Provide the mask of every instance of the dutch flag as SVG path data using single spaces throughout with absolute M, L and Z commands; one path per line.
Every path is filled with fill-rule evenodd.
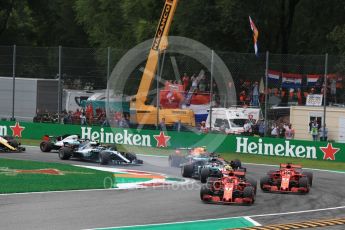
M 268 71 L 268 76 L 267 74 L 268 79 L 268 83 L 276 85 L 277 84 L 279 84 L 280 78 L 281 73 L 277 71 L 269 70 Z
M 302 79 L 302 75 L 300 74 L 282 73 L 282 87 L 285 88 L 299 88 L 301 87 Z
M 322 75 L 316 74 L 310 74 L 308 75 L 307 76 L 307 86 L 310 87 L 314 87 L 316 83 L 321 76 Z

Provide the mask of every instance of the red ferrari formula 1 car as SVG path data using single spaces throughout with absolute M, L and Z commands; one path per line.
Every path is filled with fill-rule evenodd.
M 206 184 L 203 185 L 200 191 L 200 196 L 202 201 L 210 203 L 225 204 L 243 204 L 250 205 L 254 203 L 255 199 L 255 189 L 253 185 L 244 179 L 245 172 L 241 171 L 233 171 L 227 174 L 223 174 L 223 177 L 219 178 L 213 177 L 209 177 Z
M 260 185 L 261 189 L 265 192 L 290 193 L 308 193 L 312 184 L 313 178 L 313 174 L 310 172 L 303 172 L 301 165 L 296 165 L 288 163 L 289 164 L 280 164 L 280 170 L 275 170 L 269 171 L 266 176 L 262 177 L 260 181 Z

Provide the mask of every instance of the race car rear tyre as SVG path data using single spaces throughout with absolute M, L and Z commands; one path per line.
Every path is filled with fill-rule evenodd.
M 209 178 L 210 170 L 208 168 L 202 168 L 201 171 L 200 175 L 200 179 L 201 183 L 206 183 L 207 181 L 208 176 Z
M 247 180 L 249 184 L 251 184 L 254 189 L 254 193 L 256 194 L 257 190 L 257 181 L 251 178 L 247 178 L 249 179 Z
M 211 190 L 214 188 L 215 182 L 219 181 L 219 178 L 215 177 L 208 177 L 207 180 L 206 186 Z
M 252 186 L 248 186 L 244 188 L 243 193 L 243 198 L 251 198 L 253 201 L 254 203 L 254 198 L 255 194 L 254 189 Z
M 71 158 L 72 154 L 72 150 L 70 148 L 66 147 L 62 147 L 59 151 L 59 153 L 58 154 L 60 159 L 63 160 L 67 160 Z
M 144 161 L 140 159 L 136 159 L 134 162 L 137 164 L 143 164 L 144 162 Z
M 269 183 L 269 177 L 267 176 L 265 176 L 261 178 L 260 181 L 260 187 L 263 191 L 264 189 L 263 190 L 264 185 L 270 184 Z
M 192 177 L 193 171 L 193 164 L 186 164 L 188 165 L 183 165 L 181 169 L 181 173 L 183 177 L 188 177 L 188 178 Z
M 236 169 L 240 169 L 242 166 L 241 165 L 241 161 L 238 159 L 236 159 L 231 162 L 231 167 L 236 170 Z
M 303 172 L 303 174 L 307 176 L 310 188 L 311 186 L 312 188 L 313 177 L 313 173 L 311 172 Z
M 100 152 L 99 155 L 99 163 L 102 165 L 107 165 L 109 163 L 110 159 L 110 154 L 106 152 Z
M 53 148 L 53 144 L 49 142 L 45 141 L 44 141 L 40 143 L 40 150 L 43 152 L 50 152 Z
M 204 201 L 203 197 L 205 196 L 203 195 L 212 195 L 212 191 L 211 190 L 208 186 L 204 185 L 202 185 L 200 192 L 200 197 L 202 201 Z
M 223 174 L 221 170 L 219 169 L 215 170 L 210 171 L 209 178 L 211 176 L 217 178 L 222 178 L 223 176 Z
M 15 148 L 17 148 L 19 145 L 18 141 L 15 139 L 10 139 L 12 140 L 8 140 L 8 144 Z
M 309 182 L 307 177 L 301 177 L 299 180 L 299 187 L 302 188 L 309 188 Z
M 137 159 L 136 154 L 132 153 L 126 153 L 125 156 L 127 159 L 131 161 L 131 162 L 136 160 Z
M 18 148 L 17 148 L 19 152 L 23 152 L 27 150 L 25 149 L 27 148 L 19 146 Z

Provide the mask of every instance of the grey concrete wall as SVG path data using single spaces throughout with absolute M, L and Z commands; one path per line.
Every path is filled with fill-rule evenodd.
M 32 119 L 35 115 L 36 111 L 37 83 L 37 79 L 32 79 L 16 78 L 15 85 L 15 106 L 14 113 L 15 117 L 19 119 L 26 120 Z M 13 81 L 12 77 L 0 77 L 0 98 L 1 102 L 0 111 L 0 118 L 10 118 L 12 115 L 12 103 Z

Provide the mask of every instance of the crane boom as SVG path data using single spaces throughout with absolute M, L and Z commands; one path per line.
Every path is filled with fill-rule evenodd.
M 136 107 L 143 105 L 147 99 L 148 94 L 156 73 L 158 62 L 159 56 L 159 51 L 162 51 L 166 49 L 168 45 L 168 41 L 167 38 L 170 28 L 174 15 L 178 2 L 178 0 L 166 0 L 160 19 L 151 48 L 142 78 L 136 97 Z
M 131 122 L 142 125 L 155 125 L 160 118 L 165 118 L 167 124 L 171 124 L 179 120 L 184 124 L 192 126 L 195 126 L 195 121 L 194 112 L 189 109 L 161 109 L 151 105 L 147 105 L 146 103 L 150 89 L 156 74 L 159 58 L 159 53 L 168 48 L 168 35 L 177 6 L 179 0 L 166 0 L 163 9 L 153 41 L 142 77 L 135 99 L 131 101 L 130 109 L 131 113 Z

